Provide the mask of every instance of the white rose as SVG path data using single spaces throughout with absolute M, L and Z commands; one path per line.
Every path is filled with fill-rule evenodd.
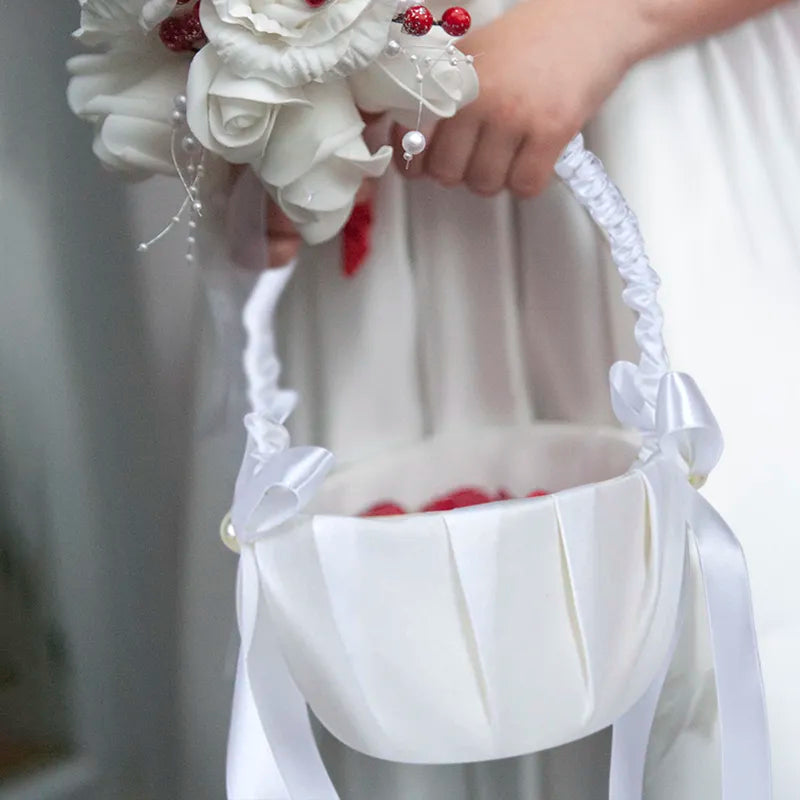
M 324 81 L 347 75 L 365 67 L 379 55 L 386 43 L 397 0 L 336 0 L 315 8 L 302 0 L 203 0 L 201 7 L 201 21 L 208 39 L 231 70 L 243 77 L 260 77 L 285 87 L 299 86 L 314 81 Z
M 364 111 L 372 113 L 389 112 L 394 119 L 409 128 L 416 128 L 420 101 L 425 109 L 437 118 L 453 117 L 459 109 L 476 99 L 479 91 L 478 76 L 472 64 L 459 51 L 448 53 L 446 49 L 453 39 L 439 28 L 435 28 L 421 40 L 406 36 L 395 37 L 401 42 L 405 52 L 400 55 L 390 56 L 385 53 L 366 69 L 351 76 L 350 82 L 356 104 Z M 421 83 L 416 79 L 418 66 L 424 77 Z M 434 58 L 431 65 L 425 65 L 423 59 L 427 56 Z M 416 64 L 411 62 L 408 55 L 418 55 Z M 457 64 L 450 63 L 455 56 Z
M 149 31 L 171 14 L 177 4 L 177 0 L 80 0 L 81 10 L 80 28 L 75 32 L 75 36 L 85 44 L 91 46 L 103 44 L 119 44 L 121 40 L 133 41 Z
M 310 84 L 305 91 L 312 106 L 308 108 L 293 106 L 283 109 L 277 119 L 262 163 L 256 167 L 269 192 L 287 216 L 294 221 L 304 239 L 312 245 L 334 237 L 345 224 L 351 213 L 357 192 L 365 178 L 381 176 L 390 164 L 392 149 L 386 145 L 372 155 L 362 137 L 364 125 L 345 80 L 323 84 Z
M 189 63 L 187 59 L 162 49 L 138 51 L 113 49 L 106 53 L 75 56 L 67 64 L 72 77 L 68 89 L 68 101 L 73 113 L 95 125 L 94 152 L 102 162 L 111 168 L 129 172 L 138 177 L 153 173 L 175 174 L 170 152 L 172 131 L 170 119 L 173 108 L 173 98 L 185 91 Z
M 187 90 L 187 121 L 196 138 L 209 150 L 234 163 L 252 163 L 261 159 L 281 108 L 293 105 L 309 105 L 301 89 L 286 89 L 257 78 L 246 79 L 237 77 L 225 66 L 211 46 L 205 46 L 194 58 L 190 69 Z

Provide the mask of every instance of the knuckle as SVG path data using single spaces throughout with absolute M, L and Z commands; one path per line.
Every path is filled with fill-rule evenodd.
M 484 174 L 469 174 L 467 180 L 467 185 L 472 192 L 483 197 L 492 197 L 498 194 L 502 190 L 503 186 L 502 181 L 492 176 Z
M 533 197 L 541 193 L 546 187 L 549 181 L 548 177 L 540 172 L 525 171 L 511 174 L 509 181 L 509 188 L 512 193 L 518 197 L 525 198 Z
M 269 267 L 275 267 L 284 266 L 297 257 L 300 247 L 300 243 L 299 238 L 282 238 L 269 241 L 268 249 Z
M 427 174 L 435 181 L 445 187 L 454 187 L 461 183 L 462 179 L 462 175 L 456 170 L 452 168 L 434 161 L 426 166 Z

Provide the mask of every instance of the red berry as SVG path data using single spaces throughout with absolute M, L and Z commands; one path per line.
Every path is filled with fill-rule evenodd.
M 419 5 L 410 7 L 406 10 L 403 16 L 403 29 L 405 33 L 415 36 L 423 36 L 429 32 L 433 26 L 434 22 L 434 18 L 431 12 L 425 6 Z
M 550 492 L 541 489 L 537 489 L 527 495 L 528 498 L 535 498 L 539 497 L 548 496 Z
M 404 509 L 398 504 L 391 502 L 381 502 L 371 507 L 360 515 L 363 517 L 376 517 L 402 515 L 406 513 Z
M 183 15 L 166 19 L 159 25 L 159 35 L 164 45 L 169 49 L 175 52 L 191 51 L 197 49 L 205 43 L 205 34 L 199 18 L 199 2 L 191 12 Z
M 467 33 L 471 25 L 471 16 L 467 10 L 461 7 L 450 7 L 442 14 L 441 27 L 449 36 L 460 37 Z

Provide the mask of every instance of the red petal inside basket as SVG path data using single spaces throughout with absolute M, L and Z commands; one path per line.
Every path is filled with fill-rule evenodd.
M 425 512 L 441 512 L 499 501 L 515 499 L 507 490 L 501 488 L 492 495 L 481 489 L 470 487 L 463 487 L 434 499 L 419 510 Z M 402 506 L 393 501 L 381 501 L 360 514 L 360 516 L 365 517 L 394 516 L 408 513 Z M 531 498 L 546 496 L 549 492 L 541 489 L 537 489 L 525 496 Z
M 403 507 L 393 502 L 382 502 L 374 505 L 360 515 L 363 517 L 388 516 L 402 515 L 408 512 Z
M 492 502 L 494 499 L 491 495 L 479 489 L 471 487 L 464 487 L 456 490 L 444 496 L 435 499 L 430 503 L 423 507 L 422 511 L 426 512 L 435 511 L 442 511 L 473 506 Z

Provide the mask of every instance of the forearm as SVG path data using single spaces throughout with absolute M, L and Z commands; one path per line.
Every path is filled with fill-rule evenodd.
M 631 0 L 634 7 L 634 16 L 638 19 L 640 31 L 635 49 L 635 61 L 650 56 L 679 45 L 698 40 L 722 31 L 772 8 L 785 4 L 785 0 Z

